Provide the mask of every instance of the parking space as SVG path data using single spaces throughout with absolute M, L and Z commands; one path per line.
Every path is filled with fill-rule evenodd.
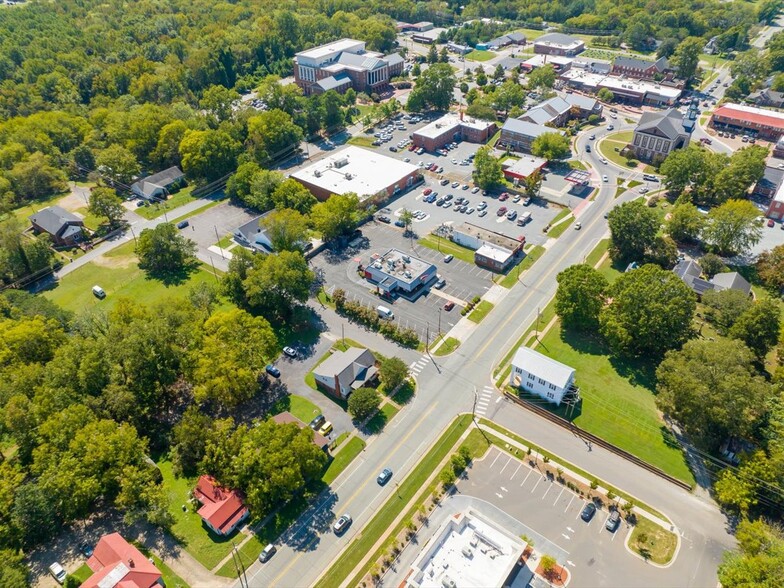
M 460 307 L 475 296 L 480 296 L 492 286 L 492 273 L 484 269 L 457 259 L 444 263 L 444 255 L 427 247 L 417 245 L 415 238 L 405 236 L 402 229 L 376 222 L 372 222 L 362 226 L 363 238 L 357 246 L 338 251 L 324 251 L 311 260 L 312 266 L 322 272 L 326 289 L 330 291 L 339 288 L 345 290 L 349 299 L 373 309 L 380 304 L 391 307 L 395 315 L 394 321 L 402 327 L 416 330 L 423 342 L 429 334 L 432 341 L 438 332 L 447 332 L 460 320 Z M 397 248 L 436 266 L 438 274 L 447 282 L 442 289 L 426 288 L 413 301 L 398 297 L 393 300 L 381 299 L 375 292 L 375 286 L 357 273 L 358 263 L 367 263 L 373 253 L 383 253 L 391 248 Z M 445 308 L 446 302 L 454 302 L 455 306 L 450 311 Z
M 624 586 L 680 585 L 666 580 L 666 571 L 648 565 L 628 552 L 624 545 L 631 528 L 624 520 L 614 533 L 604 527 L 610 512 L 599 508 L 589 522 L 583 521 L 580 515 L 586 501 L 562 485 L 542 475 L 539 470 L 493 446 L 482 460 L 474 463 L 457 485 L 459 493 L 487 501 L 529 527 L 537 550 L 547 552 L 562 558 L 559 562 L 568 566 L 572 575 L 571 586 L 606 586 L 609 578 L 623 579 Z

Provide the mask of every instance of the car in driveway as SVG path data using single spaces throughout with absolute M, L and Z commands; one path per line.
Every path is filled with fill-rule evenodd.
M 292 347 L 286 346 L 282 350 L 285 355 L 291 358 L 296 358 L 298 354 L 296 350 Z
M 613 532 L 617 529 L 620 523 L 620 514 L 618 510 L 613 510 L 605 523 L 605 527 L 608 531 Z
M 588 522 L 592 519 L 595 514 L 597 510 L 596 505 L 592 502 L 588 502 L 582 510 L 580 515 L 583 521 Z
M 281 374 L 280 370 L 272 364 L 267 364 L 265 368 L 266 373 L 276 378 L 279 378 Z
M 336 535 L 341 535 L 348 529 L 352 522 L 351 516 L 347 513 L 342 515 L 337 519 L 333 525 L 333 530 Z
M 319 429 L 318 432 L 322 435 L 326 437 L 333 431 L 333 426 L 331 422 L 327 420 L 326 419 Z
M 268 544 L 261 553 L 258 558 L 259 562 L 264 563 L 268 561 L 276 551 L 276 547 L 272 544 Z
M 54 562 L 48 568 L 50 573 L 59 584 L 64 584 L 67 574 L 65 570 L 62 565 L 58 562 Z
M 314 430 L 314 431 L 318 431 L 323 424 L 326 420 L 323 414 L 320 414 L 314 418 L 309 424 L 310 428 Z
M 392 470 L 388 468 L 384 468 L 377 478 L 377 483 L 382 486 L 386 484 L 390 480 L 392 476 Z

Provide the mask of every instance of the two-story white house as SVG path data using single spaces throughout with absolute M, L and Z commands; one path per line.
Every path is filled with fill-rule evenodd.
M 567 395 L 578 395 L 578 388 L 574 385 L 575 370 L 570 367 L 527 347 L 520 347 L 514 355 L 510 380 L 511 385 L 528 393 L 536 395 L 559 406 Z

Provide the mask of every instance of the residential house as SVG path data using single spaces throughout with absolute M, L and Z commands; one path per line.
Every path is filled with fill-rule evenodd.
M 509 384 L 527 393 L 535 395 L 559 406 L 564 401 L 576 401 L 579 397 L 579 390 L 575 384 L 575 370 L 568 366 L 527 347 L 519 347 L 512 360 L 512 369 Z
M 531 147 L 534 140 L 538 137 L 546 133 L 560 132 L 554 128 L 517 119 L 512 118 L 508 118 L 503 125 L 498 143 L 498 147 L 503 147 L 513 151 L 519 151 L 530 153 Z
M 165 586 L 160 570 L 134 546 L 126 541 L 118 532 L 102 536 L 86 564 L 94 573 L 81 584 L 82 588 L 149 588 Z
M 285 424 L 292 423 L 297 425 L 300 429 L 307 428 L 307 425 L 289 412 L 284 411 L 272 417 L 273 421 L 279 424 Z M 315 445 L 324 451 L 328 453 L 329 445 L 329 439 L 325 437 L 316 431 L 314 431 L 312 441 Z
M 198 511 L 204 524 L 217 534 L 221 536 L 229 536 L 249 515 L 249 511 L 244 504 L 243 499 L 239 491 L 222 487 L 212 476 L 202 475 L 198 480 L 197 484 L 193 491 L 193 496 L 202 505 Z
M 784 92 L 775 91 L 768 88 L 764 88 L 748 95 L 746 99 L 748 101 L 759 107 L 767 107 L 784 108 Z
M 162 171 L 139 180 L 131 185 L 131 191 L 136 196 L 148 200 L 165 200 L 173 192 L 185 184 L 185 175 L 177 166 L 173 166 Z
M 44 233 L 49 234 L 55 246 L 72 246 L 84 239 L 84 223 L 82 219 L 74 214 L 56 205 L 41 210 L 29 217 L 29 219 L 36 234 Z
M 620 56 L 615 58 L 612 65 L 611 72 L 614 75 L 646 80 L 663 79 L 666 77 L 671 77 L 673 71 L 665 57 L 660 58 L 655 61 L 649 61 L 631 57 Z
M 673 272 L 700 297 L 708 290 L 720 291 L 732 289 L 740 291 L 747 295 L 751 295 L 751 285 L 737 272 L 724 272 L 717 274 L 710 279 L 706 279 L 702 277 L 702 269 L 696 261 L 686 260 L 680 262 L 673 268 Z
M 534 42 L 534 52 L 538 54 L 558 55 L 560 56 L 573 57 L 585 50 L 585 44 L 581 39 L 560 33 L 555 32 L 543 35 L 537 38 Z
M 685 126 L 685 120 L 681 112 L 674 108 L 661 112 L 644 112 L 641 117 L 633 133 L 632 147 L 637 157 L 642 160 L 649 161 L 656 159 L 664 159 L 671 151 L 688 146 L 690 138 L 690 133 Z
M 378 370 L 376 366 L 376 358 L 370 350 L 362 348 L 351 347 L 345 351 L 336 351 L 323 362 L 313 369 L 313 373 L 317 387 L 337 398 L 345 400 L 352 391 L 370 384 L 378 377 Z
M 492 39 L 485 43 L 486 47 L 491 50 L 497 50 L 512 44 L 519 45 L 524 45 L 526 42 L 526 38 L 524 34 L 518 32 L 514 32 Z
M 233 231 L 233 237 L 236 242 L 245 247 L 249 248 L 253 251 L 268 254 L 273 253 L 274 249 L 271 241 L 265 229 L 262 225 L 262 220 L 270 213 L 265 213 L 242 225 Z
M 530 109 L 518 118 L 521 120 L 540 125 L 546 125 L 554 127 L 563 127 L 571 118 L 586 118 L 593 114 L 601 117 L 604 107 L 595 99 L 577 94 L 566 94 L 564 98 L 557 96 L 553 97 Z

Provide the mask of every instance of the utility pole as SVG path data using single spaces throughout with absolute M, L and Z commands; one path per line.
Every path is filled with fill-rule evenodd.
M 210 255 L 210 259 L 213 270 L 213 274 L 216 280 L 216 282 L 219 282 L 217 272 L 215 267 L 213 258 Z
M 222 246 L 220 244 L 220 238 L 218 234 L 217 227 L 218 226 L 214 225 L 214 229 L 216 236 L 217 242 L 222 258 L 225 259 Z
M 426 338 L 426 353 L 429 353 L 429 322 L 427 323 Z

